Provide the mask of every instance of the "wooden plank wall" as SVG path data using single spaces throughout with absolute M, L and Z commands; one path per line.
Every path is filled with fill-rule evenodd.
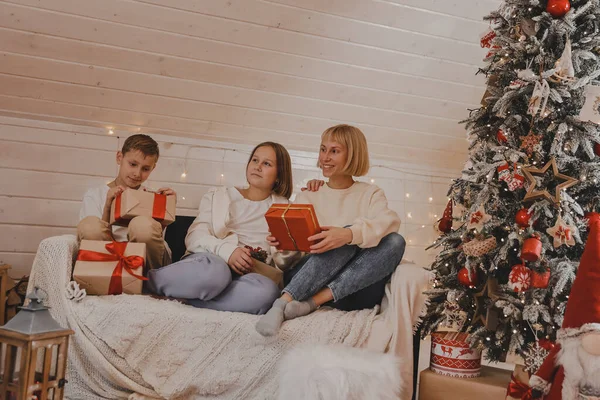
M 11 275 L 15 279 L 29 272 L 39 241 L 49 236 L 74 233 L 82 196 L 88 188 L 104 184 L 113 179 L 116 173 L 115 153 L 123 141 L 123 131 L 111 136 L 104 129 L 20 118 L 0 117 L 0 226 L 3 231 L 0 243 L 0 263 L 13 264 Z M 213 185 L 244 185 L 244 165 L 252 146 L 162 135 L 153 135 L 160 144 L 161 157 L 149 183 L 150 187 L 171 186 L 178 192 L 178 215 L 195 215 L 202 195 Z M 423 250 L 436 236 L 431 225 L 437 215 L 441 215 L 446 202 L 446 193 L 451 176 L 456 176 L 456 171 L 417 170 L 409 165 L 373 160 L 374 167 L 365 179 L 373 182 L 385 190 L 391 207 L 399 213 L 403 221 L 401 231 L 409 243 L 406 257 L 426 265 L 432 256 Z M 316 152 L 292 151 L 296 191 L 308 180 L 320 177 L 319 171 L 315 168 Z M 186 153 L 188 157 L 186 179 L 181 179 Z M 311 139 L 309 146 L 318 149 L 318 139 Z M 212 148 L 191 148 L 191 146 L 206 146 Z
M 76 1 L 0 0 L 0 114 L 18 113 L 31 118 L 132 130 L 141 127 L 150 132 L 233 142 L 265 140 L 285 136 L 285 145 L 310 152 L 306 145 L 327 127 L 340 122 L 354 123 L 369 132 L 372 152 L 388 160 L 459 169 L 468 152 L 463 127 L 457 124 L 479 101 L 483 92 L 483 77 L 475 74 L 485 53 L 479 46 L 479 35 L 487 28 L 481 17 L 498 6 L 499 0 L 130 0 Z

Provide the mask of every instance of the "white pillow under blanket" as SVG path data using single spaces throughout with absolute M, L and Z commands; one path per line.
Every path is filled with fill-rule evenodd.
M 403 383 L 400 374 L 401 360 L 395 356 L 342 345 L 313 345 L 299 346 L 289 351 L 282 359 L 279 368 L 279 400 L 398 400 L 403 387 Z

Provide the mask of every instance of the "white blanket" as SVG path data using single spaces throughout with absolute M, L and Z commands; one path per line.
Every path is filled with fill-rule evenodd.
M 69 399 L 134 398 L 192 399 L 208 396 L 213 399 L 258 399 L 275 398 L 277 391 L 277 363 L 286 351 L 302 343 L 343 344 L 354 347 L 365 345 L 378 309 L 349 312 L 334 310 L 320 310 L 306 317 L 286 322 L 278 336 L 273 338 L 264 338 L 256 333 L 254 327 L 257 317 L 252 315 L 195 309 L 172 301 L 157 300 L 144 296 L 89 296 L 79 303 L 67 299 L 65 290 L 70 279 L 73 259 L 78 247 L 75 236 L 62 236 L 47 239 L 42 242 L 35 259 L 29 287 L 38 286 L 49 294 L 48 305 L 54 318 L 63 326 L 76 331 L 70 342 L 66 394 Z M 391 333 L 382 335 L 390 340 Z

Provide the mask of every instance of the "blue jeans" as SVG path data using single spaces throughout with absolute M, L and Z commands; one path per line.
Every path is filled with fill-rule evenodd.
M 365 249 L 352 245 L 348 245 L 320 254 L 311 255 L 305 258 L 302 265 L 295 268 L 301 268 L 293 277 L 283 291 L 287 293 L 295 300 L 303 301 L 311 297 L 324 287 L 328 287 L 332 291 L 335 303 L 348 296 L 383 280 L 389 278 L 399 264 L 404 253 L 406 244 L 404 238 L 396 233 L 391 233 L 383 238 L 377 247 Z

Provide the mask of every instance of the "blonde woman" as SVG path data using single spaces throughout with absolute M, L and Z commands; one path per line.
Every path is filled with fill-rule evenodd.
M 257 322 L 256 330 L 264 336 L 276 335 L 283 321 L 309 314 L 325 303 L 341 304 L 345 298 L 376 287 L 374 295 L 371 290 L 370 296 L 381 300 L 386 282 L 399 264 L 405 249 L 405 239 L 397 233 L 400 226 L 400 218 L 395 212 L 389 209 L 384 192 L 375 185 L 355 181 L 353 177 L 366 175 L 370 166 L 366 138 L 360 129 L 349 125 L 338 125 L 327 129 L 322 135 L 318 163 L 328 181 L 319 191 L 305 191 L 298 194 L 295 203 L 311 203 L 314 208 L 323 231 L 309 238 L 319 242 L 311 246 L 311 252 L 294 269 L 295 274 L 284 289 L 281 297 L 274 302 L 272 308 Z M 271 246 L 278 246 L 277 238 L 270 235 L 267 239 Z

